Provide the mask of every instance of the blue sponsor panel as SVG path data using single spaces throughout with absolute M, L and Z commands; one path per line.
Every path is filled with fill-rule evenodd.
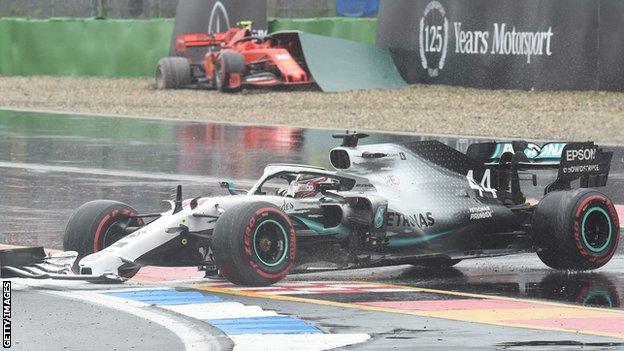
M 354 17 L 366 17 L 375 15 L 378 11 L 379 7 L 379 0 L 336 0 L 336 11 L 339 16 Z

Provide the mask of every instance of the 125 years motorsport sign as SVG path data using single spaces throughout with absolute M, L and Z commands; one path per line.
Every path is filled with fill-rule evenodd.
M 554 89 L 624 89 L 624 27 L 621 20 L 624 16 L 624 2 L 615 0 L 384 0 L 380 6 L 377 43 L 391 49 L 396 64 L 407 83 L 439 83 L 487 88 Z

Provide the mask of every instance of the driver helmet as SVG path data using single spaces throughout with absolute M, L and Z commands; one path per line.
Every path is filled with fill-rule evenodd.
M 287 196 L 291 196 L 294 198 L 307 198 L 316 196 L 318 193 L 318 185 L 328 181 L 328 178 L 323 176 L 302 175 L 298 175 L 296 179 L 291 182 L 286 193 Z

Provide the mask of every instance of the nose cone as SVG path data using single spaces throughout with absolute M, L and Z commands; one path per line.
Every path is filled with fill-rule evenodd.
M 101 275 L 110 273 L 118 275 L 118 269 L 124 262 L 117 256 L 106 252 L 100 251 L 87 256 L 80 260 L 79 265 L 81 274 Z

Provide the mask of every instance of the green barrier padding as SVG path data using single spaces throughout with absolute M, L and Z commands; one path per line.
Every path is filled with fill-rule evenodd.
M 11 50 L 12 44 L 10 39 L 9 26 L 10 21 L 0 19 L 0 74 L 14 74 L 12 70 Z
M 0 18 L 0 75 L 61 75 L 123 77 L 152 76 L 157 60 L 168 55 L 171 35 L 174 23 L 172 19 L 134 20 L 60 19 L 35 20 L 8 18 Z M 338 37 L 366 43 L 374 43 L 377 19 L 329 18 L 316 19 L 278 19 L 270 21 L 270 31 L 274 32 L 285 29 L 298 30 L 311 33 Z
M 157 60 L 168 55 L 169 43 L 174 21 L 168 19 L 148 20 L 53 19 L 47 20 L 0 19 L 0 70 L 0 74 L 27 75 L 81 75 L 118 77 L 145 76 L 152 76 Z
M 329 18 L 293 19 L 276 19 L 269 21 L 269 32 L 288 31 L 299 31 L 314 34 L 340 38 L 365 43 L 374 44 L 376 36 L 377 22 L 377 18 L 356 18 L 333 17 Z
M 388 50 L 378 46 L 341 39 L 328 37 L 305 33 L 300 33 L 300 40 L 307 65 L 313 77 L 321 89 L 326 92 L 335 92 L 358 89 L 393 88 L 401 88 L 407 85 L 400 75 Z

